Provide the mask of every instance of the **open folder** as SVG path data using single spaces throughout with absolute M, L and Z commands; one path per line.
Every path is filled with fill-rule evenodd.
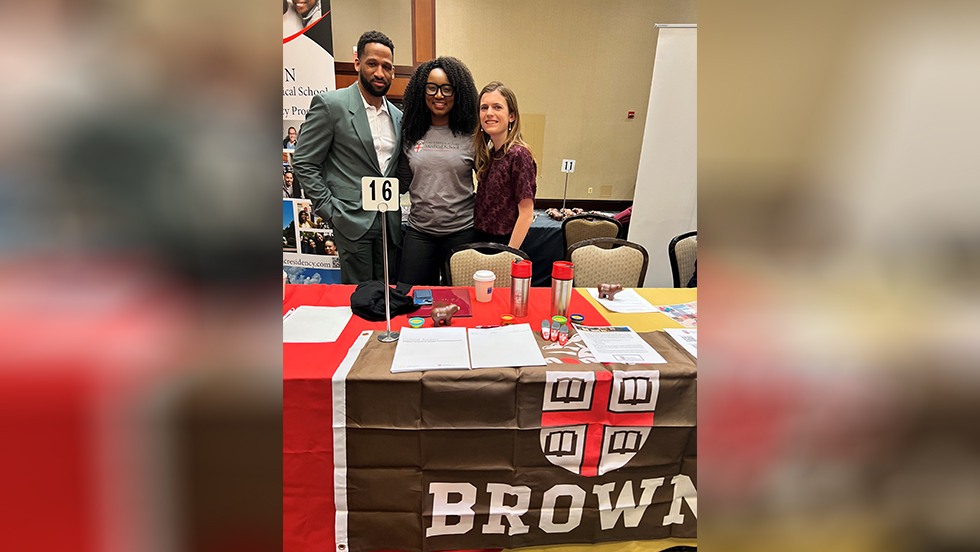
M 547 364 L 528 323 L 492 328 L 436 327 L 432 328 L 402 328 L 390 370 L 394 373 L 429 370 L 535 366 Z

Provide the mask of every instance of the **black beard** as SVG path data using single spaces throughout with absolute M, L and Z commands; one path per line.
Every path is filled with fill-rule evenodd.
M 383 90 L 377 91 L 371 83 L 363 74 L 360 74 L 360 80 L 363 88 L 370 94 L 376 97 L 382 97 L 386 94 L 390 87 L 391 83 L 387 83 Z

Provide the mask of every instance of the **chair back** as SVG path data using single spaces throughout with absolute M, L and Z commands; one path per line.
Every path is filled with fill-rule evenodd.
M 515 259 L 531 260 L 529 256 L 523 251 L 509 247 L 505 245 L 491 242 L 477 242 L 458 246 L 452 249 L 447 257 L 445 271 L 447 285 L 454 286 L 465 286 L 472 285 L 474 273 L 479 270 L 491 270 L 496 276 L 494 287 L 510 288 L 510 277 L 511 265 Z
M 567 257 L 574 265 L 574 287 L 596 287 L 602 283 L 619 284 L 626 288 L 641 287 L 645 278 L 648 265 L 649 256 L 643 245 L 616 238 L 593 238 L 584 240 L 570 246 Z
M 678 288 L 687 287 L 696 269 L 697 251 L 697 231 L 691 231 L 674 237 L 669 243 L 668 248 L 668 253 L 671 269 L 673 281 L 673 287 Z
M 563 249 L 567 253 L 570 246 L 583 240 L 601 237 L 618 238 L 622 237 L 622 224 L 617 220 L 611 217 L 595 214 L 580 214 L 565 219 L 562 223 Z

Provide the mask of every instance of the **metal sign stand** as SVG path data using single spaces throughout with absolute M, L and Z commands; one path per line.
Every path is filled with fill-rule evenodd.
M 565 185 L 563 195 L 563 201 L 561 209 L 564 210 L 566 206 L 567 193 L 568 177 L 569 173 L 574 172 L 575 164 L 575 160 L 571 159 L 563 159 L 561 171 L 565 174 Z
M 383 276 L 386 322 L 386 331 L 378 335 L 378 340 L 385 343 L 396 342 L 399 338 L 399 332 L 391 332 L 390 293 L 389 278 L 387 217 L 386 213 L 389 208 L 388 202 L 394 200 L 395 208 L 399 209 L 398 190 L 398 180 L 394 178 L 362 177 L 362 209 L 368 211 L 376 211 L 380 213 L 381 219 L 383 254 Z
M 379 334 L 378 339 L 380 342 L 389 343 L 397 341 L 400 333 L 391 331 L 390 296 L 391 289 L 388 282 L 389 274 L 388 257 L 386 213 L 387 208 L 387 204 L 383 203 L 377 206 L 381 216 L 382 236 L 383 252 L 384 290 L 386 322 L 386 332 Z
M 568 178 L 569 173 L 565 172 L 565 185 L 563 195 L 563 201 L 561 209 L 564 210 L 566 205 L 567 190 Z

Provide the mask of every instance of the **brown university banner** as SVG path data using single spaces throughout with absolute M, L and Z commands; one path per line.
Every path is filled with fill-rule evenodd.
M 620 365 L 593 363 L 576 335 L 563 347 L 538 339 L 549 365 L 540 367 L 391 374 L 390 369 L 394 348 L 362 335 L 360 354 L 355 348 L 334 380 L 335 420 L 346 420 L 346 427 L 335 427 L 338 550 L 364 551 L 382 549 L 425 551 L 465 548 L 487 548 L 696 537 L 696 363 L 663 332 L 641 334 L 669 362 L 655 365 Z

